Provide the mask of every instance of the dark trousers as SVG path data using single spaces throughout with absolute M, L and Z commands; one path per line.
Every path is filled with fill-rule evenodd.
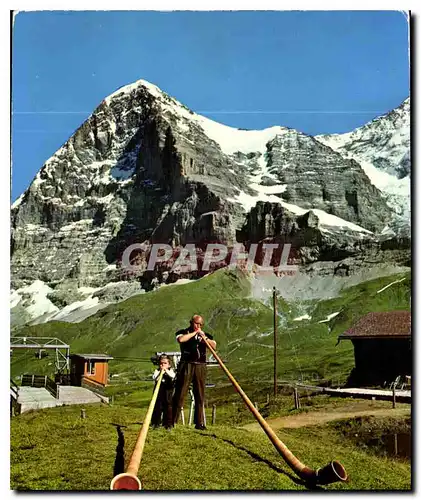
M 168 387 L 162 384 L 161 384 L 154 409 L 151 419 L 151 424 L 154 426 L 158 426 L 162 425 L 167 428 L 172 427 L 173 423 L 172 401 L 173 395 L 173 387 Z
M 177 375 L 173 402 L 174 414 L 174 423 L 177 423 L 181 412 L 181 408 L 183 408 L 185 399 L 191 383 L 193 384 L 193 393 L 195 402 L 194 425 L 205 425 L 204 416 L 205 380 L 206 380 L 206 364 L 197 364 L 184 362 L 180 362 L 177 371 Z

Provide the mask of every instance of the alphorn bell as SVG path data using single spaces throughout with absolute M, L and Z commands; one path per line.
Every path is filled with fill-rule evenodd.
M 207 346 L 219 364 L 230 380 L 236 390 L 240 395 L 275 447 L 289 466 L 300 478 L 309 483 L 318 484 L 328 484 L 339 481 L 347 481 L 348 477 L 344 468 L 338 461 L 332 461 L 324 467 L 320 469 L 314 470 L 306 466 L 293 455 L 293 454 L 279 438 L 254 406 L 250 400 L 209 343 L 204 337 L 203 339 Z
M 137 476 L 142 456 L 147 434 L 156 402 L 163 375 L 165 370 L 161 370 L 146 415 L 129 462 L 126 472 L 116 475 L 112 480 L 110 486 L 110 490 L 141 490 L 141 482 Z

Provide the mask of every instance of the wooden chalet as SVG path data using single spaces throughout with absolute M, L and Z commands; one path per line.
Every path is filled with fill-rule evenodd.
M 412 370 L 411 335 L 411 311 L 374 312 L 369 313 L 357 321 L 355 325 L 338 337 L 338 341 L 347 339 L 352 341 L 354 346 L 355 368 L 351 374 L 348 384 L 353 386 L 374 385 L 385 385 L 394 381 L 399 376 L 411 376 Z
M 70 357 L 70 369 L 71 385 L 80 386 L 89 384 L 104 387 L 108 384 L 108 361 L 113 359 L 113 357 L 103 354 L 72 354 Z

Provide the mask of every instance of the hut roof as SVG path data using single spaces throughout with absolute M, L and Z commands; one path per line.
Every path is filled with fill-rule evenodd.
M 371 312 L 359 319 L 356 324 L 339 336 L 338 339 L 373 338 L 411 338 L 411 311 L 406 311 L 398 310 L 387 312 Z
M 112 360 L 113 358 L 114 357 L 104 354 L 73 354 L 69 357 L 78 357 L 84 359 L 91 360 L 89 359 L 100 360 Z

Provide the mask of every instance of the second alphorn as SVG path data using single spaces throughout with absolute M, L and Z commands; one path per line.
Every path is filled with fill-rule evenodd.
M 110 486 L 110 490 L 141 490 L 141 482 L 137 476 L 145 444 L 147 434 L 156 402 L 162 379 L 164 374 L 164 370 L 161 370 L 146 415 L 129 462 L 126 472 L 119 474 L 112 479 Z

